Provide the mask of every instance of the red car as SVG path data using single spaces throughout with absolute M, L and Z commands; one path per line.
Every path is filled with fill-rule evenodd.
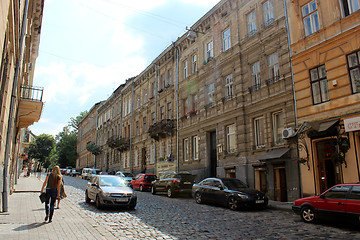
M 136 176 L 132 181 L 131 179 L 130 185 L 131 185 L 133 189 L 138 189 L 141 191 L 149 190 L 151 187 L 152 181 L 156 180 L 156 178 L 157 178 L 155 174 L 147 174 L 141 173 L 137 175 Z
M 349 184 L 339 184 L 332 187 L 320 195 L 318 196 L 303 198 L 295 200 L 294 204 L 292 208 L 294 212 L 300 215 L 304 222 L 309 223 L 317 221 L 319 219 L 328 219 L 332 218 L 338 220 L 349 220 L 353 223 L 360 223 L 360 181 L 359 183 Z

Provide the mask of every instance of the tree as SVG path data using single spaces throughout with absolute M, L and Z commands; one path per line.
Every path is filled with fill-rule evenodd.
M 49 156 L 54 146 L 55 142 L 53 136 L 46 134 L 42 134 L 36 137 L 35 136 L 35 141 L 31 142 L 29 146 L 29 150 L 28 154 L 30 159 L 32 158 L 38 160 L 38 161 L 42 166 L 45 164 L 46 160 Z
M 68 126 L 72 128 L 77 132 L 79 127 L 79 125 L 82 120 L 88 113 L 88 111 L 84 111 L 80 113 L 80 115 L 75 118 L 71 117 L 70 121 L 68 125 Z
M 64 168 L 69 166 L 74 167 L 75 167 L 76 163 L 77 143 L 77 133 L 69 130 L 69 126 L 63 128 L 63 131 L 59 133 L 56 137 L 57 141 L 56 148 L 56 153 L 58 162 L 60 166 L 60 167 Z

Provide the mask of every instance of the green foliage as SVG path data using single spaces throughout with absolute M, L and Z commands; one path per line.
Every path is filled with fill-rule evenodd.
M 79 125 L 82 120 L 88 113 L 88 111 L 84 111 L 80 113 L 80 115 L 75 118 L 71 117 L 70 121 L 68 125 L 68 126 L 72 128 L 77 132 L 79 127 Z
M 54 147 L 55 141 L 53 137 L 53 136 L 46 134 L 41 134 L 35 138 L 35 141 L 31 142 L 29 146 L 29 150 L 28 154 L 30 159 L 33 158 L 37 160 L 42 165 L 44 165 L 51 152 Z
M 56 153 L 58 161 L 59 167 L 64 168 L 68 166 L 75 167 L 76 163 L 77 143 L 77 134 L 76 132 L 72 132 L 66 127 L 64 127 L 62 132 L 59 133 L 56 137 L 58 141 L 56 145 Z

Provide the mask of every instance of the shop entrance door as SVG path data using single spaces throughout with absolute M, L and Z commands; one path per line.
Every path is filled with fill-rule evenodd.
M 275 196 L 274 196 L 276 201 L 287 202 L 287 193 L 286 174 L 285 167 L 276 167 L 278 168 L 274 168 L 274 180 Z
M 340 182 L 339 176 L 337 176 L 336 171 L 336 167 L 333 160 L 331 158 L 335 151 L 335 144 L 336 144 L 335 140 L 331 139 L 328 140 L 319 142 L 316 144 L 317 150 L 317 154 L 318 160 L 317 158 L 318 175 L 317 180 L 320 184 L 320 190 L 319 194 L 323 192 L 329 188 Z

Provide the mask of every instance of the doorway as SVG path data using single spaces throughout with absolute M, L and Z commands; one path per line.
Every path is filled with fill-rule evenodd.
M 216 140 L 216 131 L 214 131 L 209 133 L 210 151 L 209 159 L 210 161 L 210 177 L 216 177 L 217 170 L 217 157 Z
M 285 166 L 277 166 L 279 167 L 274 167 L 274 189 L 275 191 L 274 196 L 274 200 L 282 202 L 287 202 L 287 192 L 286 173 Z
M 327 140 L 316 143 L 317 153 L 317 161 L 318 173 L 317 182 L 319 182 L 320 188 L 320 192 L 318 193 L 321 193 L 328 189 L 336 184 L 341 182 L 340 177 L 340 175 L 336 173 L 338 169 L 331 157 L 335 153 L 336 149 L 335 147 L 336 141 L 337 140 L 331 139 Z

